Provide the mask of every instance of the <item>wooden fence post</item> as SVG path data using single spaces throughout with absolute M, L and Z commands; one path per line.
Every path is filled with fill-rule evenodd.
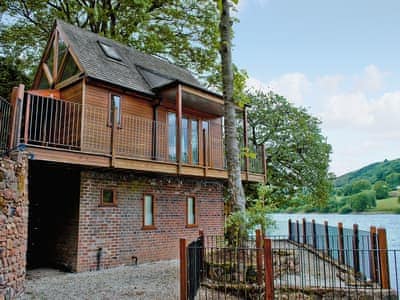
M 381 287 L 384 289 L 390 289 L 390 282 L 389 271 L 388 260 L 387 243 L 386 230 L 383 228 L 378 228 L 377 230 L 378 236 L 379 262 L 380 260 L 379 266 L 380 264 L 380 279 Z
M 312 236 L 313 248 L 315 249 L 317 248 L 317 244 L 316 229 L 316 223 L 314 219 L 312 221 Z
M 297 243 L 300 243 L 300 231 L 299 220 L 296 220 L 296 224 L 297 236 L 297 240 L 296 238 Z
M 353 261 L 354 267 L 353 265 L 354 270 L 356 273 L 360 272 L 360 268 L 359 253 L 360 249 L 359 248 L 359 237 L 358 224 L 353 224 L 353 237 L 352 241 L 353 255 Z
M 180 262 L 180 300 L 186 300 L 187 298 L 187 262 L 186 243 L 186 239 L 182 238 L 179 241 Z
M 257 282 L 260 286 L 262 283 L 262 249 L 261 251 L 262 245 L 262 236 L 261 231 L 262 230 L 258 229 L 256 231 L 256 258 L 257 276 Z
M 374 282 L 378 282 L 378 277 L 377 268 L 378 264 L 377 255 L 377 244 L 376 227 L 371 225 L 370 230 L 370 272 L 371 280 Z
M 328 221 L 324 221 L 325 240 L 325 244 L 326 250 L 327 255 L 329 255 L 330 251 L 330 247 L 329 234 L 329 228 Z
M 264 238 L 264 258 L 265 280 L 265 300 L 273 300 L 274 298 L 274 284 L 273 279 L 274 281 L 273 266 L 273 257 L 271 239 Z
M 292 220 L 290 218 L 288 221 L 288 234 L 289 240 L 292 240 L 293 238 L 292 224 Z
M 26 108 L 25 115 L 24 136 L 24 144 L 28 144 L 29 140 L 29 129 L 30 107 L 31 97 L 29 93 L 27 96 Z
M 302 219 L 303 231 L 303 244 L 307 244 L 307 235 L 306 222 L 306 218 L 304 218 Z
M 21 121 L 24 96 L 24 92 L 25 86 L 21 83 L 18 87 L 14 87 L 12 92 L 11 101 L 11 131 L 10 135 L 9 148 L 12 149 L 20 143 L 19 136 L 20 138 Z
M 340 221 L 338 224 L 338 237 L 339 255 L 339 264 L 345 264 L 344 247 L 343 227 L 343 225 Z

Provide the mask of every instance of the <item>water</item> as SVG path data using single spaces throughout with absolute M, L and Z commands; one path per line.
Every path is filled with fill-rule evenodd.
M 276 222 L 276 228 L 270 231 L 269 235 L 283 235 L 287 236 L 288 232 L 288 218 L 295 222 L 297 220 L 302 221 L 302 218 L 306 218 L 310 223 L 313 218 L 319 224 L 323 224 L 324 221 L 328 221 L 329 225 L 336 226 L 338 222 L 342 222 L 344 227 L 345 228 L 352 229 L 354 223 L 359 225 L 359 230 L 369 231 L 371 226 L 382 227 L 386 229 L 388 244 L 389 249 L 400 249 L 400 215 L 391 214 L 357 215 L 350 214 L 346 215 L 336 214 L 273 214 L 271 215 Z

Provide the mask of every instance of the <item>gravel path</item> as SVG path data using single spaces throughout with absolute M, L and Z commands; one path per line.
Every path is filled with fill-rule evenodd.
M 178 262 L 175 260 L 152 263 L 139 264 L 138 266 L 127 266 L 92 272 L 76 273 L 64 273 L 53 270 L 45 269 L 37 270 L 28 272 L 25 293 L 20 299 L 48 299 L 50 300 L 79 299 L 160 299 L 164 300 L 171 299 L 177 299 L 179 293 L 178 270 Z

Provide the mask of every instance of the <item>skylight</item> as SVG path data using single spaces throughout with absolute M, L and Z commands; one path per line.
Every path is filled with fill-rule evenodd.
M 112 59 L 116 60 L 121 61 L 122 59 L 118 53 L 113 47 L 102 42 L 98 41 L 99 44 L 106 56 Z

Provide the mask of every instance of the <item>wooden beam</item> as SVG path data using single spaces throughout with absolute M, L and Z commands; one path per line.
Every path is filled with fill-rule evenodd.
M 182 159 L 182 147 L 181 143 L 182 129 L 182 88 L 180 84 L 179 83 L 176 89 L 176 142 L 176 148 L 177 168 L 177 173 L 179 174 L 181 173 Z
M 385 289 L 390 289 L 390 280 L 389 269 L 388 260 L 387 241 L 386 230 L 383 228 L 379 228 L 377 229 L 378 237 L 378 242 L 380 269 L 380 283 L 382 288 Z
M 186 243 L 186 239 L 182 238 L 179 240 L 180 266 L 180 299 L 182 300 L 186 300 L 187 298 L 187 262 Z
M 47 64 L 46 63 L 42 63 L 42 69 L 45 74 L 46 77 L 49 83 L 50 87 L 52 87 L 54 82 L 54 81 L 49 68 Z
M 9 144 L 9 148 L 12 149 L 17 146 L 20 141 L 19 140 L 20 130 L 21 126 L 19 118 L 22 112 L 23 101 L 24 99 L 24 93 L 25 87 L 22 83 L 18 87 L 14 87 L 12 92 L 11 101 L 11 109 L 12 107 L 11 114 L 11 121 L 12 123 L 10 125 L 11 131 Z M 20 102 L 20 107 L 19 105 Z
M 53 44 L 53 68 L 52 72 L 54 80 L 56 80 L 57 76 L 58 66 L 58 62 L 59 44 L 59 35 L 57 30 L 56 29 Z
M 338 225 L 338 238 L 339 256 L 339 264 L 344 264 L 345 262 L 344 244 L 343 226 L 343 223 L 339 222 Z
M 248 140 L 248 123 L 246 105 L 243 110 L 243 133 L 245 152 L 246 154 L 251 149 L 249 149 Z M 245 154 L 244 160 L 245 158 L 245 168 L 246 176 L 248 179 L 249 165 L 249 158 L 247 154 L 246 156 Z
M 375 226 L 371 226 L 370 229 L 370 271 L 371 281 L 375 282 L 379 282 L 378 277 L 378 272 L 377 265 L 378 267 L 377 250 L 377 231 Z
M 222 98 L 212 94 L 213 93 L 208 93 L 204 91 L 187 86 L 183 85 L 182 87 L 182 91 L 195 95 L 199 97 L 207 99 L 219 104 L 224 105 L 224 102 Z
M 267 160 L 265 152 L 265 144 L 262 144 L 262 161 L 264 177 L 264 183 L 267 183 L 268 182 L 267 171 Z
M 273 263 L 273 259 L 272 246 L 271 239 L 264 238 L 264 256 L 265 282 L 265 300 L 273 300 L 274 298 L 274 278 Z

